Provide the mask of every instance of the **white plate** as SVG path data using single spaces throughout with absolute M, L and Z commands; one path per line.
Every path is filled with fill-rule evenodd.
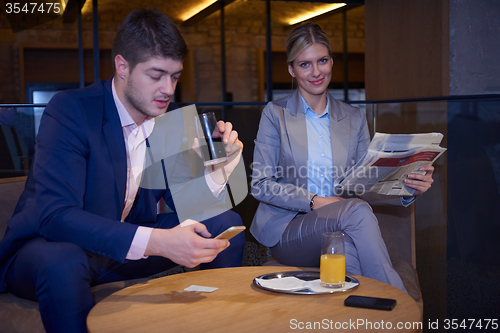
M 359 285 L 359 281 L 352 276 L 346 275 L 346 282 L 344 288 L 324 288 L 319 285 L 320 271 L 288 271 L 286 272 L 268 273 L 254 278 L 253 283 L 257 286 L 263 289 L 275 292 L 294 294 L 317 294 L 332 293 L 345 292 L 357 287 Z M 285 287 L 281 288 L 279 286 L 271 287 L 263 285 L 262 280 L 282 279 L 287 277 L 294 277 L 303 281 L 307 284 L 313 285 L 313 289 L 309 289 L 309 287 L 305 286 L 296 290 L 291 290 Z

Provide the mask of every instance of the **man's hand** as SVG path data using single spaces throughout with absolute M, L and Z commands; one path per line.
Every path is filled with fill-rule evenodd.
M 228 161 L 212 166 L 207 167 L 207 170 L 214 183 L 221 185 L 225 183 L 238 163 L 240 159 L 243 148 L 243 144 L 238 138 L 238 133 L 234 131 L 231 123 L 229 122 L 218 121 L 217 124 L 216 131 L 213 135 L 213 137 L 222 137 L 223 142 L 225 145 L 226 153 L 228 157 Z M 222 172 L 222 168 L 224 168 L 224 173 Z
M 424 166 L 420 168 L 420 171 L 425 171 L 425 175 L 415 174 L 409 174 L 408 177 L 410 179 L 406 179 L 405 183 L 407 186 L 416 190 L 414 194 L 416 196 L 421 195 L 427 191 L 431 186 L 434 181 L 432 178 L 432 175 L 434 170 L 434 166 Z
M 204 238 L 212 236 L 207 230 L 205 225 L 193 221 L 193 223 L 183 223 L 183 226 L 178 226 L 171 229 L 155 229 L 153 230 L 145 252 L 146 256 L 162 256 L 171 260 L 176 263 L 190 268 L 195 267 L 202 263 L 212 262 L 218 254 L 229 246 L 229 240 Z

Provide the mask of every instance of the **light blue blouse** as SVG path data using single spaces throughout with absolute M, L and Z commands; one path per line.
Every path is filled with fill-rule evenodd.
M 322 197 L 333 196 L 333 181 L 332 174 L 333 164 L 331 144 L 330 124 L 329 117 L 329 101 L 327 96 L 327 104 L 325 110 L 319 115 L 311 109 L 305 100 L 300 96 L 305 114 L 306 122 L 308 146 L 308 160 L 307 173 L 308 177 L 307 188 L 310 191 Z

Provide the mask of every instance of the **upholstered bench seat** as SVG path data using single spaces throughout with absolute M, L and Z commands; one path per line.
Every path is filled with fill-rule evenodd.
M 22 299 L 15 296 L 9 293 L 0 293 L 0 320 L 1 326 L 0 331 L 3 333 L 16 333 L 20 332 L 41 333 L 45 332 L 40 316 L 38 302 Z M 139 283 L 146 283 L 150 278 L 139 279 L 113 282 L 97 286 L 92 288 L 93 293 L 96 303 L 115 292 L 126 287 Z

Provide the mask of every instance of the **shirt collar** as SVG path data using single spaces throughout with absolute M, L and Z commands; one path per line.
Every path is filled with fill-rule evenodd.
M 302 110 L 303 110 L 306 115 L 309 111 L 310 114 L 311 112 L 316 115 L 320 118 L 324 117 L 329 115 L 329 106 L 330 100 L 329 102 L 328 94 L 326 94 L 327 102 L 325 109 L 323 113 L 319 115 L 316 114 L 301 95 L 299 92 L 300 99 L 302 103 L 302 108 L 299 109 Z

